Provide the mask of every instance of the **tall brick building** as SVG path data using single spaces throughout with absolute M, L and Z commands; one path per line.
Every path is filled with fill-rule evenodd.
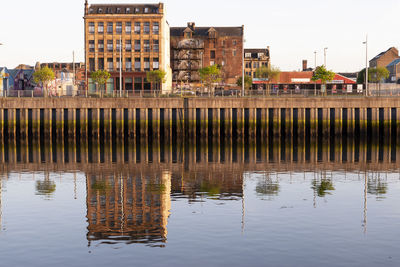
M 242 56 L 244 27 L 196 27 L 195 23 L 191 22 L 185 27 L 171 27 L 170 33 L 171 43 L 171 65 L 173 72 L 173 82 L 176 84 L 182 83 L 189 84 L 193 86 L 198 86 L 200 82 L 200 78 L 198 72 L 200 68 L 216 64 L 221 65 L 222 75 L 222 82 L 228 85 L 236 85 L 236 79 L 242 75 Z
M 152 84 L 146 81 L 146 71 L 162 69 L 167 73 L 166 82 L 162 84 L 161 89 L 168 92 L 171 88 L 170 52 L 169 27 L 165 15 L 164 4 L 94 4 L 90 5 L 85 1 L 84 23 L 85 41 L 85 65 L 89 73 L 98 70 L 106 70 L 111 73 L 111 78 L 107 84 L 107 91 L 120 90 L 119 70 L 122 66 L 122 90 L 133 90 L 138 91 L 154 89 Z M 89 77 L 88 79 L 89 89 L 94 90 L 94 85 Z M 120 57 L 122 63 L 120 67 Z

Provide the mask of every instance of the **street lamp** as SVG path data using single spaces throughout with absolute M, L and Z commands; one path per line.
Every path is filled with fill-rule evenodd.
M 327 52 L 328 48 L 326 48 L 328 47 L 324 48 L 324 65 L 326 68 L 326 62 Z
M 315 71 L 317 67 L 317 51 L 314 51 L 315 56 L 314 60 L 315 58 Z M 315 97 L 317 94 L 317 90 L 316 81 L 314 81 L 314 93 Z
M 369 87 L 368 82 L 368 78 L 369 74 L 368 76 L 369 71 L 368 66 L 368 35 L 366 35 L 366 39 L 365 42 L 362 43 L 365 44 L 366 48 L 366 66 L 365 77 L 365 81 L 366 89 L 365 87 L 367 97 L 368 95 L 368 91 Z
M 244 45 L 245 41 L 244 36 L 244 25 L 242 25 L 242 35 L 243 33 L 242 40 L 242 95 L 244 98 L 245 94 L 245 52 Z

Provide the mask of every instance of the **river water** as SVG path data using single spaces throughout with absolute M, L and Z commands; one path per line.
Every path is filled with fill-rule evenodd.
M 280 139 L 263 142 L 248 140 L 197 140 L 190 142 L 175 140 L 168 144 L 144 140 L 114 140 L 110 142 L 55 140 L 32 140 L 24 141 L 8 140 L 0 144 L 0 192 L 0 266 L 255 266 L 400 266 L 400 178 L 397 142 L 392 140 L 379 141 L 350 139 L 322 141 L 314 140 L 295 142 Z

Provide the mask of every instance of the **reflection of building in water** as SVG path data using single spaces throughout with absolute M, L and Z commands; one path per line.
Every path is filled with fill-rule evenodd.
M 173 194 L 181 195 L 182 194 L 188 197 L 190 201 L 194 200 L 202 195 L 206 195 L 215 198 L 226 200 L 232 199 L 233 200 L 238 200 L 242 197 L 243 191 L 243 176 L 241 172 L 235 172 L 234 170 L 228 171 L 224 171 L 220 169 L 206 169 L 200 168 L 193 172 L 186 172 L 178 174 L 173 174 L 172 181 L 172 190 Z
M 162 243 L 166 242 L 167 236 L 167 224 L 171 205 L 170 201 L 171 183 L 171 175 L 167 172 L 162 172 L 161 177 L 153 174 L 148 176 L 144 174 L 132 175 L 114 174 L 102 175 L 87 174 L 87 208 L 88 230 L 87 238 L 90 246 L 91 241 L 113 242 L 140 243 Z

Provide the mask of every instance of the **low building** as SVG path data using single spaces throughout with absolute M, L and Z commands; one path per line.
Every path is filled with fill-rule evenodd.
M 270 50 L 268 46 L 266 49 L 245 49 L 244 52 L 245 71 L 245 75 L 249 76 L 253 78 L 256 78 L 256 70 L 261 67 L 263 66 L 268 67 L 270 66 Z
M 33 75 L 35 71 L 33 68 L 18 68 L 14 69 L 10 69 L 9 72 L 10 77 L 9 86 L 10 84 L 9 90 L 33 90 L 36 84 L 35 83 L 33 79 Z
M 390 74 L 388 79 L 387 82 L 392 83 L 396 83 L 400 84 L 400 58 L 394 60 L 389 64 L 385 67 L 389 70 Z
M 60 62 L 42 63 L 37 62 L 35 66 L 35 70 L 37 70 L 41 68 L 46 67 L 50 68 L 54 73 L 57 78 L 61 78 L 61 73 L 74 73 L 76 81 L 77 85 L 78 84 L 85 81 L 85 65 L 83 62 L 73 63 Z M 75 63 L 75 67 L 74 69 L 74 65 Z M 74 72 L 75 69 L 75 74 Z
M 395 60 L 400 58 L 398 49 L 394 47 L 392 47 L 387 50 L 379 54 L 369 61 L 369 64 L 371 68 L 380 67 L 385 67 Z
M 222 83 L 228 86 L 236 86 L 236 79 L 242 75 L 242 63 L 243 37 L 244 27 L 196 27 L 195 22 L 189 22 L 186 27 L 171 27 L 170 33 L 171 37 L 171 63 L 173 74 L 173 80 L 174 86 L 181 84 L 185 84 L 189 86 L 196 87 L 200 86 L 201 81 L 198 71 L 201 68 L 213 65 L 220 65 L 222 73 Z
M 279 77 L 277 80 L 267 81 L 263 81 L 255 79 L 253 82 L 254 85 L 258 86 L 263 85 L 268 84 L 272 85 L 271 88 L 278 89 L 287 92 L 299 90 L 312 90 L 316 88 L 319 90 L 321 89 L 321 81 L 312 82 L 313 72 L 311 71 L 303 71 L 301 72 L 281 72 Z M 350 89 L 349 85 L 353 90 L 357 89 L 356 87 L 356 82 L 350 79 L 339 74 L 335 74 L 334 80 L 327 82 L 327 90 L 339 91 L 348 90 Z

